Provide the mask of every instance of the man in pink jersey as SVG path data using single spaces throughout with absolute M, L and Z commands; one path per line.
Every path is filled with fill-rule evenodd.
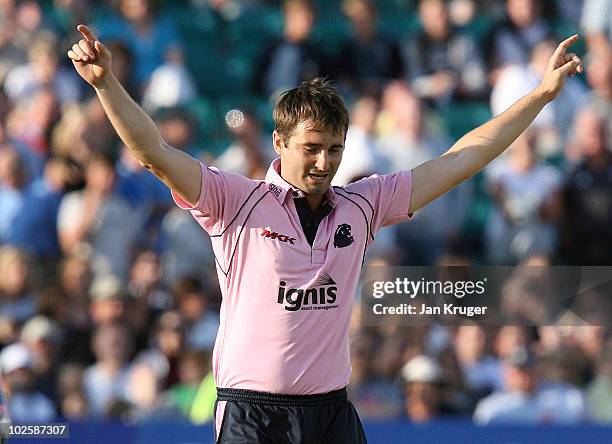
M 317 78 L 285 93 L 274 110 L 274 147 L 279 157 L 271 165 L 264 181 L 257 181 L 208 167 L 164 142 L 152 120 L 127 94 L 110 70 L 111 54 L 84 25 L 78 25 L 83 37 L 68 53 L 78 73 L 93 86 L 118 135 L 141 163 L 169 186 L 178 205 L 189 210 L 212 239 L 222 296 L 221 321 L 215 345 L 213 368 L 218 391 L 215 419 L 216 440 L 229 443 L 358 443 L 367 441 L 357 414 L 345 391 L 350 375 L 348 328 L 352 304 L 365 251 L 380 228 L 409 219 L 409 215 L 476 173 L 509 146 L 562 87 L 565 77 L 582 70 L 580 59 L 565 50 L 578 39 L 576 35 L 561 43 L 540 86 L 504 113 L 460 139 L 446 154 L 410 170 L 383 176 L 374 175 L 342 188 L 329 186 L 341 160 L 349 117 L 340 95 L 329 82 Z

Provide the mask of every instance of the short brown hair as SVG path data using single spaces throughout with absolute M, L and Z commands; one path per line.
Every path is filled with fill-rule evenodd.
M 275 124 L 275 129 L 282 138 L 289 138 L 299 122 L 312 121 L 314 130 L 330 129 L 336 134 L 346 135 L 349 123 L 349 114 L 342 98 L 333 83 L 323 78 L 316 78 L 309 81 L 302 82 L 299 86 L 283 93 L 273 112 L 273 117 Z

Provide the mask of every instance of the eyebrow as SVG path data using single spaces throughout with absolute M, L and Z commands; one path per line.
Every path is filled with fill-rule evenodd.
M 322 145 L 324 144 L 320 143 L 308 142 L 310 143 L 305 143 L 301 145 L 305 147 L 320 148 L 324 146 Z M 340 144 L 335 144 L 330 147 L 331 148 L 344 148 L 344 145 Z

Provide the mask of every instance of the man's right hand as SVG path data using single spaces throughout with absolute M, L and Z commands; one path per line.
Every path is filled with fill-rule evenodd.
M 100 86 L 105 80 L 111 71 L 111 53 L 95 36 L 87 26 L 81 24 L 76 27 L 84 38 L 75 43 L 67 53 L 79 75 L 90 84 L 95 87 Z
M 74 45 L 68 54 L 80 76 L 95 88 L 98 97 L 110 121 L 120 138 L 140 163 L 191 204 L 198 203 L 202 179 L 200 163 L 185 153 L 166 144 L 154 122 L 138 104 L 129 95 L 111 71 L 111 53 L 94 35 L 88 27 L 81 24 L 77 28 L 84 38 Z

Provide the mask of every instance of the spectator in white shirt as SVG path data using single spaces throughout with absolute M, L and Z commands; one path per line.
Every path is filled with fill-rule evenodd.
M 354 179 L 368 176 L 373 173 L 384 174 L 388 172 L 387 161 L 379 154 L 379 146 L 374 134 L 379 105 L 375 97 L 369 96 L 363 96 L 356 101 L 351 111 L 351 124 L 348 129 L 343 156 L 343 160 L 332 182 L 333 185 L 343 186 L 351 183 Z
M 585 0 L 582 12 L 581 23 L 581 28 L 585 31 L 587 38 L 587 42 L 590 49 L 598 48 L 596 49 L 611 50 L 610 42 L 612 41 L 612 0 Z
M 535 155 L 535 135 L 530 131 L 520 136 L 514 143 L 507 156 L 495 163 L 485 171 L 495 202 L 494 209 L 490 215 L 485 234 L 487 253 L 492 264 L 511 264 L 535 254 L 550 254 L 556 249 L 558 233 L 556 223 L 560 217 L 561 193 L 561 175 L 556 169 L 538 161 Z

